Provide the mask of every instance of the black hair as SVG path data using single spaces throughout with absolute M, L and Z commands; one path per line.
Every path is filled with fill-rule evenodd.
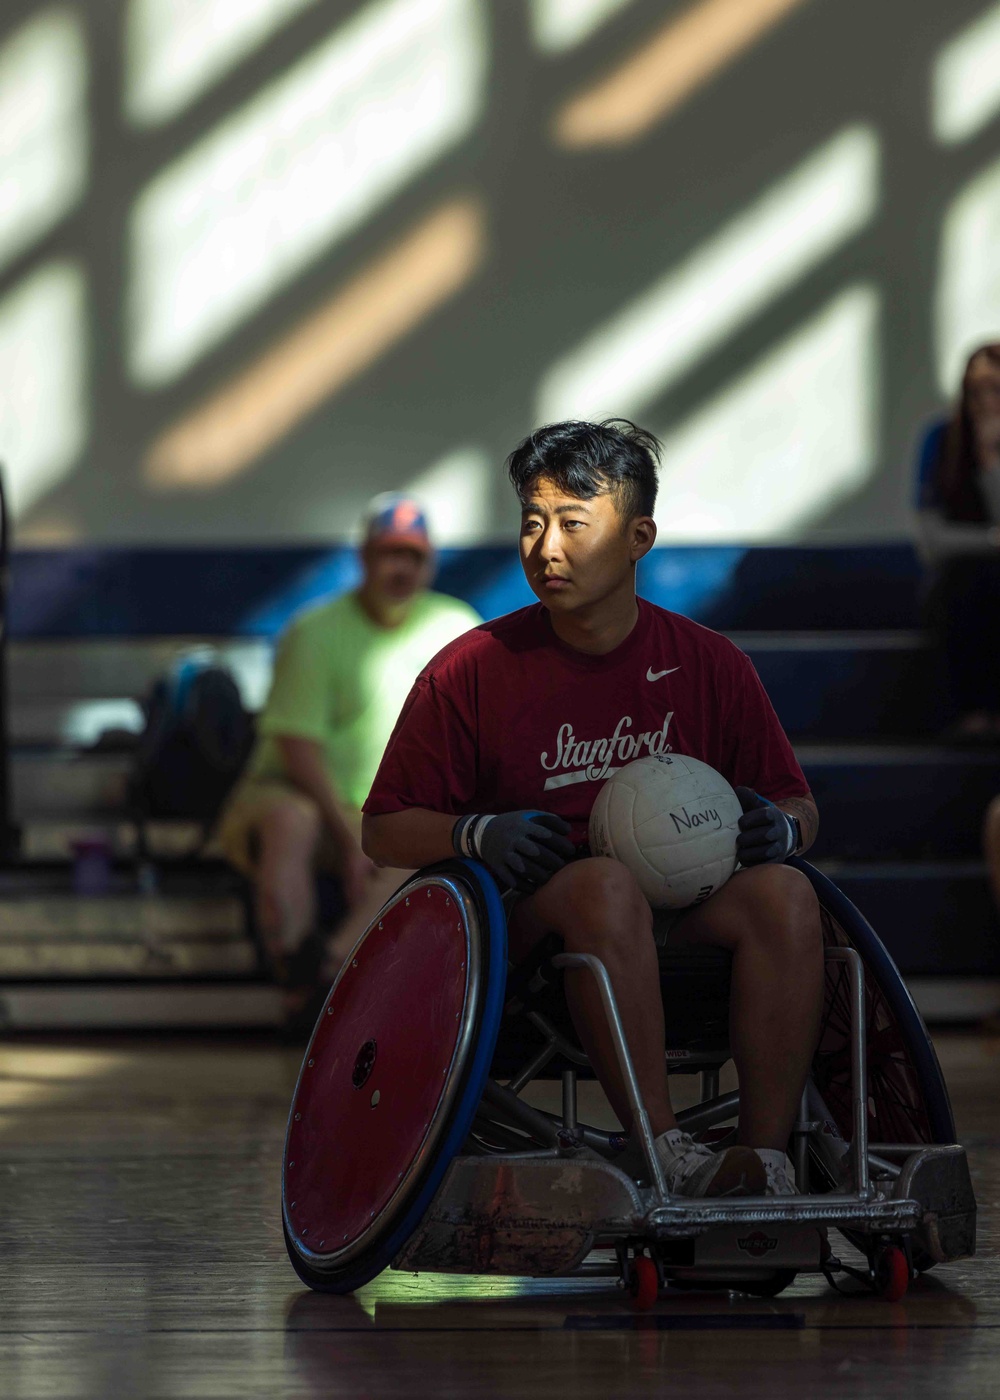
M 958 401 L 941 445 L 934 472 L 945 517 L 948 521 L 966 523 L 987 523 L 990 518 L 983 493 L 979 485 L 979 473 L 972 412 L 969 405 L 969 391 L 973 370 L 982 359 L 988 361 L 994 373 L 1000 372 L 1000 343 L 988 343 L 975 350 L 968 360 Z
M 570 496 L 588 500 L 602 494 L 610 494 L 623 524 L 640 515 L 652 516 L 656 501 L 660 443 L 654 435 L 624 418 L 613 418 L 597 423 L 570 420 L 538 428 L 518 445 L 506 460 L 508 475 L 523 506 L 530 500 L 531 489 L 537 480 L 546 479 Z

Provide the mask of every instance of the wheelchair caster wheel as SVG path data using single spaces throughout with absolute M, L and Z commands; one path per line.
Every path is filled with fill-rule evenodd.
M 656 1266 L 651 1258 L 640 1254 L 631 1261 L 628 1272 L 627 1289 L 630 1305 L 636 1311 L 646 1311 L 656 1303 L 659 1291 L 659 1281 Z
M 896 1302 L 903 1298 L 907 1291 L 910 1279 L 910 1270 L 904 1251 L 896 1246 L 888 1246 L 879 1251 L 874 1263 L 874 1282 L 876 1294 L 887 1301 Z

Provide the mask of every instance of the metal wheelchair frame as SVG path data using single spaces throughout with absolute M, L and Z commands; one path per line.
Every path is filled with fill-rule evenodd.
M 852 1275 L 889 1299 L 900 1297 L 917 1270 L 974 1253 L 976 1211 L 965 1151 L 955 1142 L 870 1142 L 865 961 L 854 946 L 826 946 L 827 963 L 843 965 L 849 989 L 851 1141 L 846 1141 L 811 1075 L 792 1131 L 792 1154 L 802 1195 L 688 1199 L 667 1191 L 608 971 L 596 956 L 559 952 L 546 961 L 554 970 L 586 970 L 597 984 L 632 1111 L 635 1141 L 579 1122 L 576 1074 L 587 1058 L 532 1002 L 529 974 L 507 984 L 489 953 L 494 1015 L 490 1040 L 475 1049 L 482 1066 L 457 1115 L 448 1079 L 442 1100 L 450 1117 L 443 1131 L 450 1145 L 432 1171 L 433 1126 L 407 1177 L 425 1175 L 419 1195 L 402 1202 L 376 1257 L 357 1262 L 359 1242 L 323 1256 L 299 1240 L 283 1183 L 286 1240 L 295 1268 L 314 1287 L 347 1292 L 387 1266 L 398 1270 L 540 1276 L 594 1275 L 620 1278 L 638 1306 L 649 1306 L 663 1285 L 719 1287 L 772 1296 L 801 1272 Z M 467 1013 L 480 992 L 479 956 L 501 916 L 498 895 L 480 866 L 461 873 L 453 866 L 421 872 L 398 891 L 355 949 L 354 968 L 365 940 L 425 889 L 460 911 L 468 964 Z M 701 1073 L 703 1101 L 677 1114 L 680 1127 L 702 1134 L 736 1117 L 739 1093 L 719 1094 L 719 1069 L 730 1056 L 726 1048 L 690 1053 L 675 1068 Z M 488 1076 L 499 1020 L 498 998 L 513 1005 L 544 1038 L 506 1085 Z M 521 1099 L 522 1091 L 558 1055 L 563 1058 L 561 1114 L 547 1113 Z M 835 1226 L 867 1257 L 867 1269 L 840 1261 L 825 1240 L 828 1226 Z M 286 1159 L 301 1115 L 296 1108 L 311 1056 L 303 1067 L 289 1125 Z M 921 1031 L 922 1025 L 889 958 L 875 941 L 882 956 Z M 953 1134 L 947 1096 L 935 1132 Z M 354 975 L 347 963 L 328 999 L 326 1015 L 332 1015 L 340 979 Z M 934 1055 L 924 1032 L 925 1075 Z
M 821 1159 L 840 1190 L 783 1197 L 690 1198 L 671 1195 L 665 1184 L 608 971 L 594 955 L 558 953 L 549 960 L 553 969 L 586 969 L 596 980 L 626 1089 L 642 1161 L 642 1173 L 628 1173 L 615 1163 L 625 1139 L 578 1122 L 575 1068 L 562 1071 L 562 1116 L 549 1115 L 518 1097 L 556 1054 L 585 1065 L 586 1057 L 539 1011 L 526 1010 L 527 1017 L 547 1041 L 507 1086 L 488 1080 L 476 1123 L 487 1135 L 507 1132 L 506 1150 L 456 1156 L 425 1218 L 392 1267 L 400 1269 L 502 1273 L 618 1276 L 636 1295 L 635 1261 L 649 1255 L 660 1287 L 672 1278 L 689 1285 L 727 1284 L 746 1291 L 775 1293 L 800 1271 L 850 1274 L 887 1296 L 899 1297 L 915 1271 L 914 1258 L 938 1264 L 974 1251 L 975 1206 L 963 1147 L 869 1142 L 864 962 L 854 947 L 827 947 L 826 959 L 845 964 L 851 991 L 851 1061 L 853 1138 L 849 1145 L 831 1131 L 831 1117 L 814 1085 L 808 1082 L 793 1131 L 793 1157 L 801 1191 L 808 1186 L 810 1149 Z M 697 1134 L 733 1118 L 738 1106 L 739 1092 L 718 1096 L 718 1056 L 708 1055 L 711 1065 L 700 1070 L 705 1101 L 677 1114 L 680 1127 Z M 824 1253 L 823 1227 L 838 1226 L 869 1255 L 867 1271 Z

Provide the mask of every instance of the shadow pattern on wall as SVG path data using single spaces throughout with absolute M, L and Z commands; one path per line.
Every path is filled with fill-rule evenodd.
M 546 0 L 80 0 L 51 10 L 12 0 L 0 25 L 0 63 L 38 24 L 63 25 L 63 62 L 78 63 L 82 111 L 55 97 L 40 131 L 22 136 L 25 170 L 82 121 L 77 192 L 5 256 L 0 223 L 0 362 L 6 313 L 45 282 L 50 309 L 11 321 L 24 366 L 29 333 L 44 347 L 32 375 L 39 468 L 22 483 L 25 453 L 9 462 L 25 547 L 348 541 L 363 504 L 376 490 L 421 486 L 449 545 L 508 538 L 517 520 L 501 462 L 553 403 L 581 413 L 631 411 L 667 438 L 664 490 L 658 517 L 665 539 L 739 542 L 903 534 L 910 491 L 910 457 L 918 424 L 939 403 L 934 308 L 947 210 L 1000 145 L 1000 125 L 987 119 L 966 140 L 934 142 L 931 114 L 933 71 L 943 46 L 983 11 L 981 0 L 622 0 L 575 38 L 542 42 Z M 610 347 L 612 402 L 572 382 L 584 352 Z M 142 96 L 142 63 L 172 52 L 180 76 Z M 713 514 L 713 501 L 742 499 L 743 532 Z M 830 489 L 793 499 L 795 483 L 830 472 Z M 78 59 L 66 58 L 66 24 L 79 34 Z M 781 243 L 782 214 L 806 219 Z

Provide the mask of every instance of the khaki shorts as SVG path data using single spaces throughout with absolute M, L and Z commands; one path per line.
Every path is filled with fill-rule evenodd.
M 254 875 L 258 861 L 260 828 L 269 812 L 278 804 L 290 802 L 300 804 L 312 814 L 317 810 L 312 799 L 291 783 L 278 779 L 260 779 L 246 778 L 239 782 L 228 799 L 218 819 L 212 843 L 236 869 L 250 878 Z M 314 860 L 316 868 L 337 875 L 341 869 L 341 854 L 324 822 Z M 360 841 L 362 813 L 351 808 L 344 808 L 344 815 Z

